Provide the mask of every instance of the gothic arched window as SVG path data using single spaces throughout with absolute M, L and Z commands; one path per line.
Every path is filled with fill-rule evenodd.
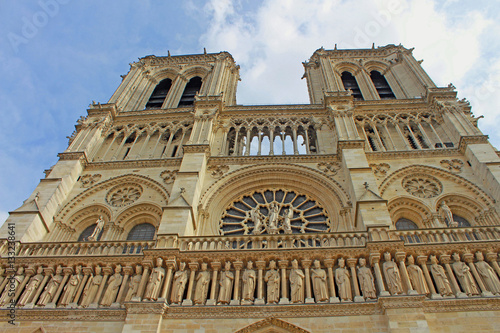
M 397 230 L 411 230 L 418 229 L 418 227 L 415 223 L 408 219 L 404 218 L 400 218 L 396 223 L 395 225 Z
M 371 71 L 370 73 L 370 77 L 381 99 L 395 99 L 395 96 L 391 88 L 385 78 L 380 72 L 376 71 Z
M 89 236 L 92 235 L 93 232 L 97 224 L 92 224 L 83 231 L 80 235 L 78 239 L 79 242 L 84 241 L 86 241 Z M 97 239 L 95 240 L 99 241 L 102 235 L 102 229 L 101 231 L 97 237 Z
M 143 223 L 138 225 L 137 225 L 132 228 L 127 237 L 127 240 L 153 240 L 156 230 L 155 226 L 149 223 Z
M 178 106 L 180 107 L 193 105 L 196 93 L 200 90 L 202 83 L 202 79 L 197 76 L 190 79 L 185 88 L 181 98 Z
M 149 100 L 146 105 L 145 109 L 148 109 L 161 108 L 171 87 L 172 83 L 171 79 L 167 78 L 167 79 L 162 80 L 156 87 L 150 97 Z
M 469 222 L 464 218 L 460 216 L 453 214 L 453 219 L 457 224 L 458 222 L 458 227 L 469 227 L 471 226 Z
M 362 97 L 361 91 L 356 80 L 356 79 L 350 72 L 344 71 L 341 75 L 341 79 L 343 84 L 346 91 L 350 89 L 352 91 L 352 95 L 355 101 L 356 100 L 363 100 L 363 95 Z

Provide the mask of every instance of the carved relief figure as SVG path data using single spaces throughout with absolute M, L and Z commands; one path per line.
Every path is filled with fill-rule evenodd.
M 27 285 L 26 286 L 24 291 L 17 303 L 18 306 L 23 306 L 31 302 L 31 298 L 35 295 L 36 292 L 38 287 L 43 279 L 43 267 L 39 266 L 37 270 L 37 274 L 31 278 Z
M 65 306 L 69 305 L 72 302 L 82 278 L 81 272 L 82 268 L 80 265 L 75 268 L 75 274 L 71 276 L 71 277 L 66 284 L 64 288 L 64 293 L 61 299 L 60 304 L 60 305 Z
M 221 271 L 221 276 L 219 282 L 219 287 L 218 304 L 229 304 L 231 299 L 231 295 L 234 277 L 233 273 L 230 271 L 231 267 L 231 262 L 227 261 L 225 264 L 225 269 L 222 273 Z
M 274 203 L 271 203 L 269 207 L 270 213 L 269 211 L 268 230 L 268 234 L 278 234 L 279 232 L 278 226 L 279 212 L 279 208 L 277 204 L 273 202 Z
M 201 270 L 198 274 L 196 278 L 196 287 L 194 297 L 194 304 L 205 304 L 206 299 L 210 280 L 211 280 L 210 273 L 207 269 L 209 264 L 205 263 L 201 263 Z
M 94 299 L 95 298 L 103 278 L 101 274 L 101 268 L 100 266 L 96 266 L 95 271 L 95 275 L 90 277 L 83 291 L 82 296 L 81 306 L 85 308 L 86 307 L 93 303 Z
M 443 216 L 448 222 L 448 226 L 451 227 L 457 227 L 458 225 L 458 223 L 454 221 L 453 216 L 453 214 L 450 208 L 447 206 L 445 201 L 443 199 L 442 203 L 441 201 L 440 210 Z
M 431 266 L 430 265 L 432 275 L 436 284 L 438 290 L 441 295 L 445 296 L 449 296 L 453 294 L 453 292 L 449 281 L 444 268 L 438 264 L 438 259 L 434 256 L 430 256 Z
M 454 259 L 454 263 L 452 265 L 455 274 L 461 286 L 464 291 L 468 296 L 475 295 L 479 295 L 480 293 L 475 281 L 468 265 L 460 260 L 460 255 L 457 253 L 453 253 L 452 258 Z
M 279 299 L 280 278 L 280 274 L 276 269 L 276 262 L 272 259 L 269 264 L 269 269 L 266 273 L 264 279 L 267 284 L 267 304 L 274 304 L 278 303 Z
M 87 237 L 86 241 L 97 241 L 100 234 L 103 229 L 105 222 L 102 216 L 102 214 L 96 222 L 96 226 L 93 231 L 91 235 Z
M 290 272 L 290 276 L 291 298 L 291 303 L 304 303 L 304 280 L 305 276 L 303 271 L 298 267 L 298 262 L 295 258 L 292 262 L 292 268 Z
M 118 293 L 123 280 L 123 276 L 121 274 L 121 269 L 122 271 L 121 265 L 117 264 L 115 270 L 115 274 L 110 277 L 108 281 L 108 285 L 105 293 L 103 298 L 102 299 L 100 304 L 103 306 L 108 307 L 115 302 L 116 297 Z
M 51 302 L 53 297 L 55 294 L 63 278 L 62 273 L 62 268 L 61 266 L 57 266 L 56 271 L 54 276 L 53 273 L 51 279 L 45 287 L 37 303 L 37 305 L 42 306 L 44 306 Z
M 328 300 L 327 277 L 326 271 L 323 269 L 321 269 L 321 264 L 319 260 L 314 260 L 314 267 L 311 271 L 311 276 L 313 287 L 316 302 L 324 302 Z
M 429 294 L 430 292 L 425 280 L 425 277 L 421 268 L 417 265 L 415 265 L 414 257 L 410 254 L 407 258 L 408 262 L 407 270 L 409 277 L 411 283 L 414 289 L 420 294 Z
M 24 278 L 24 269 L 23 267 L 19 267 L 16 274 L 13 279 L 9 283 L 8 287 L 5 288 L 4 291 L 0 297 L 0 306 L 3 306 L 7 304 L 14 295 L 12 294 L 11 290 L 16 289 L 22 282 Z
M 283 225 L 284 233 L 287 234 L 291 234 L 292 232 L 291 224 L 291 220 L 293 217 L 294 213 L 292 208 L 289 208 L 285 210 L 283 218 Z
M 338 261 L 339 267 L 335 271 L 335 280 L 337 284 L 341 301 L 352 301 L 352 293 L 350 281 L 350 275 L 349 271 L 345 267 L 345 261 L 342 257 Z
M 171 304 L 179 304 L 182 302 L 185 289 L 188 279 L 188 273 L 185 268 L 187 263 L 181 262 L 179 265 L 179 269 L 175 272 L 172 286 L 171 299 Z
M 141 279 L 142 279 L 142 266 L 138 265 L 134 268 L 136 273 L 129 281 L 128 290 L 125 298 L 125 302 L 131 301 L 130 300 L 134 297 L 139 296 L 137 294 Z
M 500 282 L 496 274 L 493 269 L 489 264 L 484 261 L 484 257 L 482 253 L 478 251 L 475 254 L 477 261 L 475 265 L 479 274 L 482 278 L 485 284 L 487 289 L 492 293 L 496 295 L 500 294 Z
M 247 269 L 243 272 L 242 278 L 243 284 L 243 288 L 242 299 L 245 301 L 249 303 L 253 302 L 254 298 L 254 294 L 256 283 L 256 273 L 254 269 L 253 268 L 253 263 L 252 261 L 248 261 L 247 265 Z
M 383 264 L 383 269 L 385 276 L 387 284 L 389 290 L 392 295 L 399 295 L 403 293 L 402 283 L 400 275 L 399 270 L 396 263 L 392 260 L 389 252 L 385 252 L 384 255 L 385 262 Z
M 370 298 L 371 299 L 376 299 L 376 292 L 373 275 L 370 268 L 366 267 L 366 258 L 359 258 L 359 266 L 357 270 L 358 278 L 362 294 L 366 299 Z
M 262 217 L 263 217 L 259 210 L 258 205 L 250 210 L 250 217 L 254 225 L 254 228 L 252 233 L 255 235 L 258 235 L 262 233 Z
M 162 280 L 165 274 L 165 270 L 162 268 L 163 258 L 157 258 L 156 262 L 156 266 L 151 273 L 145 294 L 144 299 L 154 301 L 156 301 L 161 291 L 162 284 Z

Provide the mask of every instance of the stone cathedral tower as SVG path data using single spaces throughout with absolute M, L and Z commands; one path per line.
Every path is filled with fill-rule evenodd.
M 434 332 L 450 330 L 457 332 L 492 332 L 500 327 L 500 269 L 499 264 L 500 156 L 480 131 L 467 100 L 458 100 L 454 86 L 437 87 L 406 47 L 390 45 L 373 49 L 345 50 L 317 50 L 304 65 L 310 105 L 236 105 L 236 89 L 240 70 L 229 53 L 158 57 L 150 55 L 132 64 L 130 70 L 107 104 L 93 103 L 77 124 L 68 146 L 24 204 L 12 213 L 0 230 L 0 312 L 5 319 L 0 325 L 4 332 L 348 332 Z

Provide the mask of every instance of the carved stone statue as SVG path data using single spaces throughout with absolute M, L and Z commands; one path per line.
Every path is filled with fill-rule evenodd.
M 345 267 L 345 260 L 341 257 L 338 261 L 339 267 L 335 271 L 335 280 L 337 284 L 339 292 L 339 296 L 341 301 L 352 301 L 352 292 L 350 280 L 350 275 L 349 271 Z
M 496 295 L 500 294 L 500 282 L 496 274 L 493 269 L 488 263 L 484 261 L 484 257 L 482 253 L 478 251 L 475 254 L 477 261 L 475 264 L 477 270 L 479 274 L 482 278 L 484 282 L 486 287 L 492 294 Z
M 227 261 L 225 264 L 225 270 L 221 272 L 221 276 L 219 282 L 219 287 L 218 304 L 229 304 L 231 300 L 231 294 L 233 285 L 234 275 L 230 270 L 231 268 L 231 262 Z
M 385 262 L 383 264 L 383 269 L 385 276 L 387 284 L 389 290 L 392 295 L 399 295 L 403 293 L 403 289 L 400 275 L 399 270 L 396 263 L 392 260 L 389 252 L 385 252 L 384 255 Z
M 147 287 L 145 293 L 144 299 L 147 300 L 156 301 L 161 291 L 162 285 L 162 281 L 166 271 L 162 267 L 163 259 L 159 257 L 156 261 L 156 267 L 152 270 Z
M 71 277 L 66 284 L 64 288 L 64 293 L 61 299 L 60 304 L 62 306 L 66 306 L 70 304 L 73 300 L 73 298 L 75 295 L 77 291 L 79 285 L 82 279 L 82 275 L 81 273 L 82 267 L 78 265 L 75 269 L 75 274 L 71 276 Z
M 121 274 L 121 269 L 122 271 L 121 265 L 117 264 L 115 270 L 115 274 L 109 277 L 106 292 L 105 292 L 100 304 L 103 306 L 108 307 L 110 306 L 114 303 L 118 293 L 123 280 L 123 276 Z
M 314 268 L 311 269 L 311 276 L 315 298 L 317 303 L 322 302 L 326 302 L 329 298 L 328 294 L 327 279 L 327 275 L 325 270 L 321 268 L 321 264 L 319 260 L 314 260 Z
M 96 225 L 91 235 L 87 237 L 86 241 L 97 241 L 100 234 L 103 229 L 105 222 L 102 216 L 102 214 L 96 222 Z
M 250 218 L 252 221 L 254 225 L 254 228 L 252 233 L 255 235 L 258 235 L 262 233 L 262 226 L 263 228 L 262 219 L 263 217 L 259 210 L 258 205 L 250 210 Z
M 264 279 L 267 284 L 267 304 L 274 304 L 278 303 L 279 299 L 280 278 L 280 274 L 276 269 L 276 262 L 272 259 L 269 264 L 269 269 L 266 273 Z
M 188 281 L 188 273 L 185 268 L 187 263 L 181 262 L 179 265 L 179 269 L 175 272 L 173 280 L 171 296 L 171 304 L 178 304 L 182 303 L 185 289 L 186 285 Z
M 136 274 L 129 280 L 128 289 L 125 299 L 125 302 L 131 301 L 133 297 L 139 296 L 137 294 L 138 290 L 142 277 L 142 266 L 138 265 L 135 268 L 135 272 Z
M 92 304 L 96 295 L 98 291 L 103 278 L 101 274 L 101 268 L 100 266 L 96 266 L 95 271 L 95 275 L 90 277 L 83 291 L 82 296 L 81 306 L 85 308 Z
M 370 268 L 366 267 L 366 258 L 359 258 L 359 266 L 357 270 L 358 280 L 359 280 L 360 288 L 365 299 L 376 299 L 376 292 L 373 275 Z
M 247 265 L 247 269 L 243 272 L 242 278 L 243 284 L 243 288 L 242 297 L 243 303 L 248 304 L 252 304 L 254 300 L 254 295 L 256 284 L 256 273 L 254 269 L 253 268 L 253 263 L 252 261 L 248 261 Z
M 438 291 L 442 296 L 447 296 L 454 295 L 449 281 L 444 268 L 438 264 L 438 260 L 436 256 L 430 256 L 431 265 L 430 268 L 433 277 Z
M 56 267 L 55 275 L 52 275 L 51 279 L 45 287 L 45 288 L 40 297 L 37 303 L 38 306 L 44 306 L 51 302 L 61 283 L 63 279 L 62 273 L 63 271 L 61 266 L 60 265 Z
M 269 211 L 268 228 L 268 234 L 278 234 L 279 232 L 278 226 L 279 212 L 279 208 L 277 204 L 273 202 L 274 203 L 271 203 L 269 207 L 270 213 Z
M 460 260 L 460 255 L 457 253 L 453 253 L 452 257 L 454 261 L 452 265 L 453 269 L 458 280 L 461 286 L 464 291 L 468 296 L 475 295 L 479 295 L 480 291 L 478 288 L 468 265 Z
M 411 283 L 414 289 L 420 294 L 429 294 L 430 292 L 425 280 L 425 277 L 421 268 L 417 265 L 415 265 L 415 261 L 413 256 L 409 255 L 407 258 L 408 262 L 407 270 L 409 277 Z
M 283 218 L 283 225 L 284 233 L 287 234 L 291 234 L 292 232 L 291 224 L 291 220 L 293 217 L 294 213 L 292 208 L 289 208 L 285 210 Z
M 205 304 L 206 299 L 210 281 L 211 280 L 210 273 L 207 269 L 208 267 L 207 263 L 202 263 L 201 266 L 201 270 L 198 274 L 196 278 L 196 287 L 193 301 L 195 305 L 196 304 Z
M 298 262 L 295 258 L 292 262 L 292 268 L 290 272 L 290 276 L 291 298 L 291 303 L 304 303 L 304 280 L 305 276 L 303 271 L 298 267 Z
M 450 208 L 447 206 L 445 201 L 443 199 L 442 203 L 441 201 L 440 210 L 443 216 L 448 222 L 448 226 L 451 227 L 457 227 L 458 225 L 458 223 L 454 221 L 453 216 L 453 214 Z
M 39 266 L 37 270 L 37 274 L 31 278 L 27 285 L 26 286 L 24 291 L 17 303 L 18 306 L 23 306 L 31 302 L 31 299 L 35 294 L 38 288 L 38 287 L 43 279 L 43 267 Z
M 15 276 L 14 277 L 5 288 L 4 291 L 0 297 L 0 306 L 3 306 L 7 304 L 14 295 L 13 296 L 12 290 L 16 290 L 17 288 L 22 282 L 24 278 L 24 269 L 21 265 L 18 269 Z

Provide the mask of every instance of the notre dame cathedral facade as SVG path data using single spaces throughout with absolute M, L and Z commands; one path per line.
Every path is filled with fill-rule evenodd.
M 500 248 L 500 157 L 479 129 L 467 100 L 457 100 L 455 86 L 437 87 L 406 47 L 390 45 L 380 48 L 349 50 L 316 50 L 304 67 L 311 104 L 291 105 L 237 105 L 236 96 L 239 69 L 229 52 L 165 57 L 147 56 L 134 63 L 107 104 L 91 103 L 86 116 L 80 118 L 65 150 L 28 199 L 11 214 L 0 230 L 0 296 L 1 330 L 5 332 L 463 332 L 494 331 L 500 328 L 500 271 L 498 255 Z

